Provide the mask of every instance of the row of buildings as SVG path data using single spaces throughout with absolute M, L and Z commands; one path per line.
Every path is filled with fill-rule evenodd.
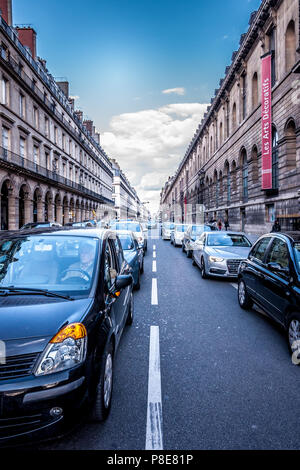
M 145 217 L 145 207 L 116 162 L 111 160 L 100 145 L 100 136 L 91 120 L 84 120 L 82 111 L 75 110 L 74 101 L 69 95 L 69 82 L 55 80 L 46 67 L 46 61 L 36 55 L 36 33 L 32 27 L 13 27 L 12 18 L 12 0 L 0 0 L 0 96 L 1 100 L 0 117 L 0 216 L 1 230 L 10 229 L 17 229 L 26 223 L 40 221 L 55 221 L 62 224 L 89 219 L 114 218 L 122 214 L 133 217 Z M 121 200 L 117 200 L 117 194 L 122 194 Z
M 196 221 L 197 211 L 202 208 L 205 221 L 216 220 L 228 221 L 231 229 L 259 233 L 269 231 L 277 217 L 283 229 L 300 230 L 300 28 L 299 24 L 300 0 L 262 0 L 259 9 L 251 14 L 248 31 L 241 36 L 239 49 L 232 54 L 232 62 L 225 70 L 225 76 L 220 81 L 219 86 L 180 163 L 175 174 L 167 181 L 161 191 L 160 204 L 164 219 L 183 221 Z

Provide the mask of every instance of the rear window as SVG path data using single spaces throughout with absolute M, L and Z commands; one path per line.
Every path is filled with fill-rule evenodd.
M 123 250 L 130 250 L 134 248 L 134 243 L 132 237 L 129 235 L 122 235 L 120 234 L 118 235 L 122 246 Z
M 175 229 L 177 232 L 185 232 L 187 230 L 188 226 L 189 225 L 178 225 L 180 226 L 176 226 Z
M 209 234 L 208 237 L 207 245 L 210 246 L 222 246 L 243 247 L 249 247 L 252 245 L 249 241 L 245 236 L 237 234 L 224 234 L 218 233 L 216 234 Z
M 293 248 L 294 250 L 296 262 L 296 264 L 299 274 L 300 272 L 300 242 L 296 242 L 298 243 L 295 243 Z
M 173 230 L 175 226 L 175 224 L 173 223 L 166 223 L 162 226 L 164 226 L 164 228 L 170 230 L 170 229 Z
M 200 235 L 205 231 L 211 231 L 211 227 L 206 225 L 200 225 L 198 226 L 192 226 L 192 234 L 196 235 Z

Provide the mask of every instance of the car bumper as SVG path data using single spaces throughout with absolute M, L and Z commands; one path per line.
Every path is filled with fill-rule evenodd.
M 79 411 L 87 397 L 87 382 L 82 373 L 82 366 L 76 369 L 42 377 L 31 376 L 8 383 L 0 382 L 0 447 L 4 447 L 29 442 L 33 440 L 41 440 L 59 436 L 78 420 Z M 61 415 L 54 415 L 54 409 L 62 409 Z
M 210 262 L 208 265 L 207 270 L 208 274 L 213 276 L 229 278 L 237 278 L 239 272 L 235 271 L 230 271 L 225 263 L 214 263 Z

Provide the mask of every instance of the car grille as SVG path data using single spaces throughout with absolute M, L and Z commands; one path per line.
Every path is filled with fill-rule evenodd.
M 8 418 L 0 418 L 0 442 L 2 438 L 3 439 L 18 435 L 19 434 L 28 432 L 33 431 L 41 426 L 42 420 L 42 414 L 35 414 L 28 416 L 23 416 Z
M 0 380 L 7 380 L 7 379 L 23 377 L 30 375 L 38 357 L 39 353 L 30 354 L 15 356 L 11 356 L 6 358 L 6 364 L 0 364 Z
M 244 260 L 240 259 L 230 259 L 228 260 L 227 261 L 227 266 L 229 274 L 236 274 L 238 273 L 238 269 L 241 262 L 242 261 Z

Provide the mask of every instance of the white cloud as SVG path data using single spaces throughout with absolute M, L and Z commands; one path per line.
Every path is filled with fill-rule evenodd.
M 109 131 L 101 134 L 101 144 L 111 158 L 116 158 L 125 174 L 136 189 L 142 201 L 150 201 L 150 209 L 158 210 L 160 190 L 169 176 L 173 175 L 187 147 L 207 108 L 207 104 L 193 103 L 175 103 L 155 109 L 150 109 L 132 113 L 127 113 L 115 116 L 111 119 Z
M 76 95 L 74 96 L 69 96 L 70 99 L 78 100 L 80 97 Z
M 171 94 L 184 95 L 185 93 L 185 88 L 181 87 L 176 87 L 178 88 L 167 89 L 162 91 L 163 94 Z

